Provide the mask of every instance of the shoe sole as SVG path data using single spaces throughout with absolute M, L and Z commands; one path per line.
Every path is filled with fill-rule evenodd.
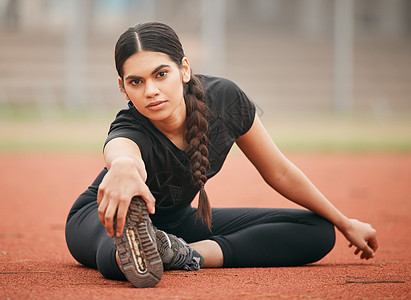
M 160 256 L 156 248 L 156 240 L 153 241 L 149 233 L 148 224 L 149 215 L 145 201 L 138 197 L 133 197 L 127 214 L 125 226 L 123 233 L 120 237 L 114 237 L 114 240 L 122 270 L 127 279 L 136 287 L 140 288 L 153 287 L 161 280 L 163 273 L 163 264 Z

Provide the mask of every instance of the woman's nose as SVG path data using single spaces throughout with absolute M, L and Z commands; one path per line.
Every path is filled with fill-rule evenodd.
M 159 94 L 159 90 L 156 84 L 152 80 L 148 80 L 146 81 L 145 90 L 145 95 L 147 98 L 151 98 L 157 96 Z

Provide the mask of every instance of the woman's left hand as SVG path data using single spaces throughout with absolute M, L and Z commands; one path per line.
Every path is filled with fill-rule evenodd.
M 373 258 L 378 247 L 377 237 L 376 234 L 376 230 L 369 224 L 361 222 L 355 219 L 349 219 L 347 226 L 344 227 L 344 229 L 340 229 L 349 242 L 349 247 L 356 246 L 355 254 L 360 254 L 361 259 L 367 259 Z

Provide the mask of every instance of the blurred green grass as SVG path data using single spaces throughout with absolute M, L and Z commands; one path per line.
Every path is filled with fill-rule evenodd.
M 396 112 L 382 115 L 378 115 L 367 113 L 348 113 L 344 114 L 328 113 L 303 114 L 299 113 L 272 118 L 265 120 L 263 115 L 263 121 L 270 134 L 280 148 L 287 151 L 308 152 L 411 152 L 411 114 L 407 112 L 403 113 Z
M 264 113 L 261 118 L 271 136 L 282 151 L 290 152 L 411 152 L 411 113 L 392 113 L 381 115 L 367 114 L 301 113 L 297 113 L 290 113 L 274 114 Z M 79 109 L 65 110 L 57 108 L 45 109 L 39 109 L 35 107 L 1 107 L 0 112 L 0 152 L 101 152 L 111 122 L 119 109 Z

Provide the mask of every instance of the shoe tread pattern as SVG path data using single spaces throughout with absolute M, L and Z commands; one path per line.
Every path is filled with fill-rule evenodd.
M 149 236 L 147 225 L 149 217 L 145 201 L 138 197 L 134 197 L 130 204 L 126 219 L 126 224 L 121 237 L 114 237 L 115 244 L 117 249 L 121 266 L 126 278 L 136 287 L 142 288 L 149 287 L 154 287 L 161 280 L 163 273 L 163 264 L 159 254 L 156 248 L 155 236 L 153 237 L 154 241 Z M 138 267 L 135 262 L 132 252 L 133 246 L 131 245 L 127 236 L 127 230 L 132 230 L 137 233 L 136 236 L 136 243 L 140 245 L 139 248 L 142 249 L 142 259 L 145 266 L 146 267 L 143 273 L 138 271 Z

